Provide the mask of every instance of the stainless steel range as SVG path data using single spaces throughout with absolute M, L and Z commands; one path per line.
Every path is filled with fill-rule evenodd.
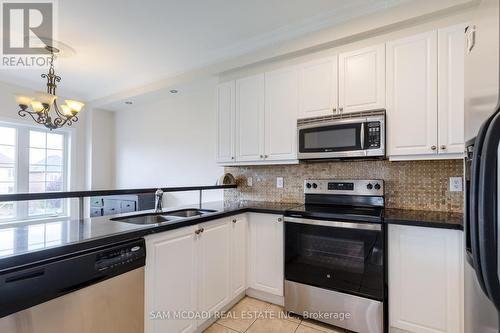
M 378 333 L 384 330 L 384 308 L 385 290 L 383 209 L 384 205 L 384 182 L 380 180 L 306 180 L 304 184 L 305 205 L 288 210 L 285 215 L 285 310 L 360 333 Z

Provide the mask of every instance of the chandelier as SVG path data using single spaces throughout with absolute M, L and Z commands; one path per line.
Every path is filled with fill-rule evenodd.
M 85 104 L 75 100 L 65 100 L 66 104 L 58 106 L 56 93 L 57 83 L 61 81 L 61 77 L 55 74 L 54 65 L 54 53 L 58 53 L 60 50 L 52 46 L 47 46 L 46 49 L 51 55 L 49 62 L 50 66 L 47 74 L 42 74 L 41 77 L 47 80 L 47 87 L 46 92 L 38 92 L 35 98 L 23 95 L 15 95 L 16 101 L 20 108 L 18 112 L 19 116 L 24 117 L 29 114 L 35 122 L 44 126 L 51 130 L 57 129 L 66 125 L 69 126 L 78 121 L 77 115 Z

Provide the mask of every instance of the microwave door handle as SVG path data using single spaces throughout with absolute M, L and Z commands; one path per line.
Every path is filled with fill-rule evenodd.
M 485 136 L 481 156 L 479 172 L 478 211 L 478 218 L 479 244 L 479 248 L 482 274 L 489 298 L 494 304 L 499 311 L 500 309 L 500 282 L 498 272 L 498 258 L 499 254 L 498 241 L 498 213 L 497 209 L 498 201 L 498 149 L 500 141 L 500 113 L 496 113 L 489 125 Z
M 365 137 L 365 122 L 363 122 L 361 123 L 360 134 L 360 138 L 361 150 L 365 149 L 365 143 L 364 145 Z

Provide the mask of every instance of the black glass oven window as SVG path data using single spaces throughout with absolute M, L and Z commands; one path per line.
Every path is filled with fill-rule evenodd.
M 361 123 L 355 123 L 353 124 L 333 125 L 327 126 L 323 126 L 301 129 L 299 132 L 299 151 L 303 153 L 310 152 L 335 152 L 357 150 L 362 150 L 360 137 L 361 127 Z
M 328 227 L 294 223 L 285 223 L 285 279 L 322 288 L 339 291 L 379 300 L 383 300 L 383 246 L 382 231 L 377 231 Z

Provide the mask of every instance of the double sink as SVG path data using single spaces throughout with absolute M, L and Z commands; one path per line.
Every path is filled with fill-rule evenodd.
M 188 208 L 189 209 L 184 209 L 167 212 L 155 213 L 144 214 L 127 216 L 123 217 L 111 218 L 111 220 L 116 221 L 135 224 L 153 224 L 174 223 L 186 219 L 200 216 L 206 214 L 216 212 L 215 210 Z

